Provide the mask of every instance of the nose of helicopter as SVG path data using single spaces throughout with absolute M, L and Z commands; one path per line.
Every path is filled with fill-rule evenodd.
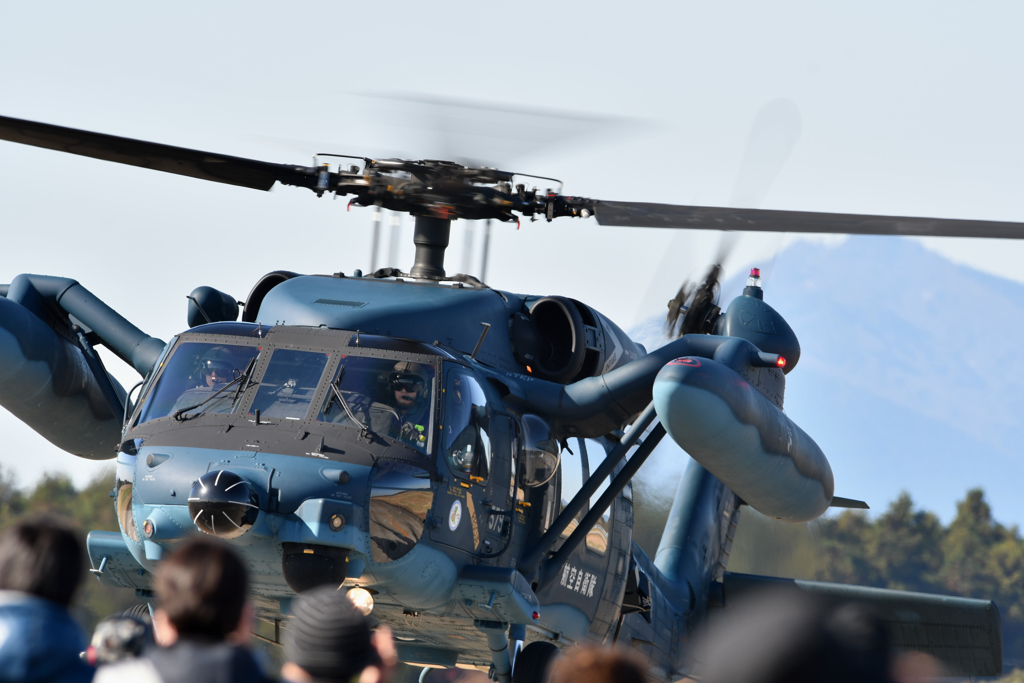
M 202 475 L 192 487 L 188 499 L 188 509 L 193 522 L 200 531 L 224 539 L 234 539 L 243 535 L 255 525 L 259 516 L 260 500 L 252 485 L 236 473 L 226 469 L 217 469 Z M 282 573 L 289 587 L 299 593 L 324 583 L 340 583 L 347 575 L 349 549 L 316 543 L 284 541 L 282 545 Z M 332 532 L 339 531 L 347 524 L 342 514 L 333 514 L 326 523 Z
M 383 461 L 373 466 L 264 454 L 255 463 L 226 457 L 210 464 L 210 454 L 163 448 L 166 457 L 142 458 L 143 476 L 134 477 L 139 486 L 138 518 L 146 520 L 145 547 L 135 548 L 146 563 L 159 561 L 157 546 L 188 536 L 188 528 L 217 537 L 237 546 L 250 562 L 255 584 L 275 595 L 284 585 L 297 594 L 322 584 L 340 585 L 349 578 L 372 582 L 375 590 L 397 595 L 413 604 L 440 603 L 450 591 L 458 571 L 442 550 L 433 547 L 426 531 L 434 494 L 429 470 L 406 463 Z M 188 483 L 188 501 L 174 500 L 174 482 Z M 421 581 L 410 581 L 408 565 L 425 565 Z
M 188 499 L 188 509 L 194 524 L 203 532 L 225 539 L 237 538 L 250 530 L 258 517 L 259 509 L 259 501 L 256 493 L 245 480 L 238 475 L 228 470 L 215 470 L 202 475 L 192 487 Z

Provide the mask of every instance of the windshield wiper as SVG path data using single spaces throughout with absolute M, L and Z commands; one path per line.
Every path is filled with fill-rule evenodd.
M 239 397 L 249 388 L 252 374 L 257 358 L 258 357 L 252 357 L 248 363 L 243 373 L 239 379 L 245 379 L 244 385 L 240 383 L 236 389 L 235 395 L 233 399 L 233 403 L 238 401 Z
M 374 434 L 367 425 L 363 423 L 356 417 L 349 404 L 338 387 L 338 381 L 330 385 L 333 393 L 336 397 L 349 418 L 360 428 L 361 436 L 366 437 L 369 435 Z M 340 374 L 338 380 L 340 382 Z
M 185 408 L 180 409 L 173 414 L 173 418 L 179 422 L 185 419 L 185 414 L 203 406 L 219 397 L 232 386 L 236 386 L 235 394 L 233 399 L 233 403 L 237 401 L 239 397 L 249 386 L 249 379 L 256 360 L 255 356 L 249 361 L 244 372 L 237 377 L 233 379 L 211 395 L 199 403 Z M 245 379 L 244 387 L 242 383 Z M 204 413 L 200 413 L 197 417 Z

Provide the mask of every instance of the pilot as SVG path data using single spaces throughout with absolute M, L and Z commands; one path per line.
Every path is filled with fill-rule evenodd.
M 203 354 L 193 375 L 198 384 L 186 391 L 179 397 L 171 412 L 200 404 L 222 389 L 229 382 L 239 376 L 240 371 L 236 367 L 234 355 L 223 347 L 213 347 Z M 230 409 L 230 397 L 226 395 L 223 399 L 218 399 L 204 406 L 204 412 L 223 412 Z
M 427 387 L 427 379 L 419 364 L 411 361 L 402 361 L 395 364 L 394 369 L 387 377 L 386 396 L 382 402 L 394 409 L 398 419 L 392 419 L 386 429 L 378 430 L 392 437 L 415 446 L 423 451 L 426 447 L 430 408 Z

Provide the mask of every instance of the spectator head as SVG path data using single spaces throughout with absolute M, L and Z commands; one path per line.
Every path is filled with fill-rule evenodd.
M 344 592 L 328 585 L 305 592 L 293 605 L 293 614 L 284 631 L 284 651 L 287 663 L 281 673 L 292 680 L 349 681 L 357 677 L 368 667 L 382 667 L 382 660 L 375 644 L 370 622 L 352 603 Z
M 162 561 L 156 575 L 156 591 L 159 607 L 155 614 L 157 635 L 165 645 L 179 637 L 196 637 L 222 641 L 240 629 L 246 610 L 248 581 L 246 568 L 238 555 L 225 544 L 213 538 L 195 537 L 184 542 Z M 166 634 L 168 624 L 175 634 L 170 639 Z
M 716 683 L 741 680 L 750 683 L 800 683 L 806 681 L 829 681 L 833 683 L 892 683 L 892 652 L 889 637 L 882 622 L 868 609 L 855 604 L 834 604 L 795 589 L 775 589 L 736 597 L 735 605 L 727 609 L 707 629 L 694 645 L 693 652 L 698 661 L 695 670 L 706 683 Z
M 31 594 L 65 606 L 69 606 L 80 583 L 84 572 L 84 550 L 78 534 L 64 519 L 50 515 L 35 515 L 16 522 L 0 533 L 0 589 L 19 591 Z
M 550 683 L 646 683 L 645 668 L 629 654 L 621 649 L 605 648 L 593 646 L 571 648 L 551 665 Z

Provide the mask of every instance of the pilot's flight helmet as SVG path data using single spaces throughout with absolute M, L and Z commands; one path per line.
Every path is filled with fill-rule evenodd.
M 391 391 L 402 388 L 408 391 L 422 391 L 426 387 L 427 381 L 418 363 L 407 361 L 400 361 L 394 367 L 394 371 L 388 376 L 388 386 Z
M 218 376 L 231 377 L 236 369 L 236 363 L 233 354 L 223 347 L 214 347 L 205 352 L 200 359 L 198 369 L 198 374 L 204 378 L 212 371 L 216 371 Z

